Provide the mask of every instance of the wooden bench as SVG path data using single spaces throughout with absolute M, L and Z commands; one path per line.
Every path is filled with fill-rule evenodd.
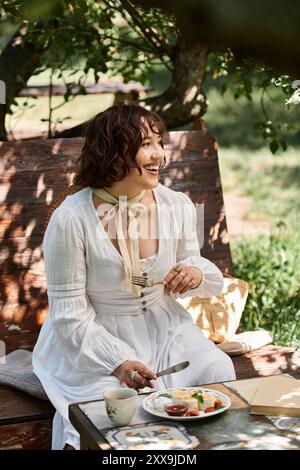
M 41 248 L 44 230 L 44 223 L 51 204 L 61 192 L 71 185 L 78 157 L 83 143 L 82 138 L 70 139 L 23 141 L 0 144 L 2 182 L 0 187 L 1 207 L 0 239 L 1 247 L 0 253 L 2 269 L 0 286 L 1 298 L 0 323 L 0 341 L 4 341 L 7 353 L 20 348 L 32 350 L 48 309 L 42 252 Z M 232 264 L 217 156 L 217 143 L 205 129 L 196 131 L 170 132 L 165 146 L 169 162 L 162 174 L 160 182 L 173 189 L 186 192 L 195 203 L 204 203 L 204 229 L 205 243 L 201 250 L 203 255 L 213 261 L 225 273 L 232 274 Z M 50 448 L 51 424 L 54 410 L 51 404 L 31 397 L 21 392 L 5 387 L 0 387 L 0 448 L 18 448 L 27 449 Z M 292 348 L 276 348 L 272 346 L 250 354 L 234 358 L 238 378 L 286 372 L 297 366 L 296 353 Z

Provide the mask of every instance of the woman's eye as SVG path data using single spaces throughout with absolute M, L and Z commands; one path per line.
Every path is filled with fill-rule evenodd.
M 144 146 L 148 146 L 151 144 L 149 142 L 145 142 L 141 145 L 144 147 Z

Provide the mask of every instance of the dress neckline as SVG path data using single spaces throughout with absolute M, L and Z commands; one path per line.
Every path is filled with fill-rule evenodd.
M 140 261 L 149 260 L 149 259 L 154 257 L 157 256 L 158 252 L 157 252 L 153 254 L 148 257 L 144 258 L 140 258 Z
M 162 245 L 162 228 L 160 206 L 159 199 L 159 195 L 157 191 L 159 185 L 154 188 L 151 188 L 156 204 L 157 211 L 158 225 L 158 241 L 159 245 L 158 247 L 158 251 L 151 256 L 151 257 L 155 255 L 157 256 L 152 266 L 149 271 L 153 269 L 156 265 L 161 255 Z M 113 244 L 107 234 L 100 219 L 94 204 L 92 196 L 93 194 L 93 189 L 88 186 L 89 192 L 89 200 L 90 206 L 97 219 L 97 222 L 100 222 L 100 228 L 104 234 L 105 239 L 107 240 L 111 248 L 113 253 L 118 257 L 119 261 L 123 264 L 123 257 L 117 249 Z M 141 258 L 144 260 L 149 258 Z

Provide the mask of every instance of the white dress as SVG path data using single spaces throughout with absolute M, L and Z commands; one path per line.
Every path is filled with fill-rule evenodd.
M 160 184 L 153 189 L 158 215 L 159 249 L 157 254 L 141 261 L 141 266 L 153 278 L 163 278 L 178 261 L 201 269 L 203 278 L 200 286 L 182 294 L 166 294 L 162 284 L 142 289 L 141 297 L 121 290 L 121 281 L 124 275 L 123 259 L 107 235 L 93 203 L 91 187 L 87 187 L 76 193 L 67 197 L 53 213 L 44 237 L 43 246 L 49 305 L 49 311 L 33 352 L 33 368 L 57 411 L 53 423 L 52 449 L 62 449 L 66 442 L 79 449 L 79 435 L 68 420 L 68 404 L 75 402 L 99 399 L 105 390 L 121 386 L 119 380 L 111 373 L 126 360 L 139 360 L 155 372 L 185 360 L 190 360 L 190 366 L 182 372 L 158 378 L 155 382 L 155 389 L 197 385 L 236 379 L 231 359 L 211 342 L 205 338 L 186 309 L 176 301 L 177 296 L 183 298 L 193 295 L 210 296 L 219 294 L 223 284 L 222 274 L 214 264 L 200 255 L 196 226 L 196 209 L 190 198 L 183 193 L 174 191 Z

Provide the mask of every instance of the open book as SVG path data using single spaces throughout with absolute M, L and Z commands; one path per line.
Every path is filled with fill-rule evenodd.
M 251 414 L 266 415 L 273 416 L 271 415 L 293 416 L 300 417 L 300 380 L 279 376 L 273 376 L 269 377 L 265 377 L 256 390 L 251 400 Z

